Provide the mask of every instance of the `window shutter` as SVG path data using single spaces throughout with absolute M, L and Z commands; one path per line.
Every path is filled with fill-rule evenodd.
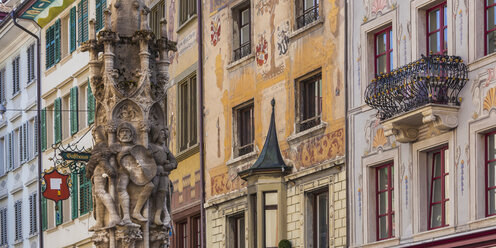
M 55 212 L 56 224 L 57 226 L 63 223 L 63 202 L 64 201 L 60 200 L 56 203 Z
M 61 104 L 61 98 L 59 97 L 60 98 L 56 98 L 54 104 L 54 114 L 55 118 L 54 123 L 54 130 L 55 136 L 54 134 L 55 142 L 56 143 L 57 143 L 61 142 L 62 136 L 62 123 Z
M 60 61 L 61 53 L 61 22 L 59 18 L 55 23 L 54 44 L 55 42 L 55 63 L 57 63 Z
M 33 129 L 33 135 L 34 133 L 33 141 L 31 142 L 33 145 L 33 151 L 32 153 L 34 158 L 38 153 L 38 140 L 39 136 L 38 125 L 38 121 L 37 116 L 35 116 L 33 124 L 34 128 Z
M 22 207 L 22 200 L 21 202 L 20 200 L 16 202 L 14 206 L 15 212 L 15 240 L 21 240 L 22 238 L 22 210 L 21 205 Z
M 23 135 L 24 141 L 23 139 L 24 160 L 27 162 L 29 158 L 29 142 L 27 141 L 31 140 L 29 138 L 30 133 L 29 130 L 29 122 L 26 122 L 25 124 L 24 122 L 23 133 L 24 131 Z
M 45 35 L 46 44 L 45 49 L 45 66 L 47 70 L 50 66 L 50 42 L 51 44 L 50 37 L 50 31 L 51 27 L 47 29 Z
M 46 107 L 42 109 L 41 114 L 41 124 L 41 150 L 44 151 L 47 149 L 47 135 L 46 118 Z
M 88 0 L 82 0 L 83 4 L 83 21 L 82 25 L 83 29 L 83 42 L 88 40 Z
M 83 33 L 82 29 L 84 28 L 82 27 L 83 21 L 83 1 L 80 1 L 78 4 L 77 9 L 78 27 L 77 31 L 78 33 L 78 45 L 80 45 L 83 39 L 82 35 Z
M 23 125 L 21 125 L 18 130 L 17 145 L 19 149 L 19 163 L 15 163 L 17 164 L 15 165 L 20 164 L 24 161 L 23 140 Z
M 30 46 L 27 50 L 27 83 L 29 83 L 31 78 L 31 48 Z
M 70 111 L 71 124 L 70 122 L 71 130 L 71 135 L 77 134 L 78 130 L 78 86 L 71 88 L 70 93 L 70 106 L 71 112 Z
M 33 193 L 30 197 L 29 200 L 30 200 L 29 204 L 30 214 L 30 235 L 36 234 L 37 232 L 37 203 L 37 193 Z
M 96 0 L 96 32 L 97 32 L 103 28 L 103 11 L 106 7 L 106 1 L 104 0 Z
M 5 69 L 1 69 L 0 72 L 0 103 L 4 103 L 5 101 Z
M 92 206 L 91 185 L 91 181 L 85 177 L 85 169 L 83 169 L 79 175 L 79 191 L 80 197 L 79 201 L 80 205 L 79 211 L 80 209 L 80 215 L 83 215 L 87 213 L 92 210 Z
M 74 50 L 75 51 L 77 45 L 76 36 L 77 35 L 76 30 L 76 7 L 72 7 L 70 11 L 70 50 L 71 54 Z
M 1 221 L 0 219 L 1 229 L 1 233 L 0 245 L 6 245 L 7 243 L 7 210 L 8 209 L 4 208 L 0 210 L 0 215 Z
M 12 83 L 13 81 L 12 86 L 12 95 L 15 95 L 17 91 L 16 82 L 16 67 L 15 63 L 16 59 L 15 58 L 12 62 Z
M 48 225 L 47 210 L 47 200 L 46 198 L 42 196 L 41 204 L 42 212 L 41 210 L 42 217 L 41 215 L 42 221 L 42 229 L 43 231 L 47 229 Z
M 78 174 L 75 172 L 73 172 L 71 176 L 72 182 L 71 191 L 71 211 L 72 219 L 76 219 L 78 216 Z
M 13 168 L 13 138 L 13 134 L 12 132 L 8 134 L 8 170 L 12 170 Z
M 87 95 L 87 119 L 88 125 L 92 124 L 94 123 L 95 111 L 95 100 L 94 96 L 92 92 L 91 86 L 88 80 Z

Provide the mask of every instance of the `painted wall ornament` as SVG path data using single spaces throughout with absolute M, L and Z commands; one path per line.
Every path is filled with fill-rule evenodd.
M 259 36 L 259 40 L 257 45 L 256 48 L 256 57 L 257 65 L 260 66 L 264 65 L 267 62 L 269 54 L 268 53 L 268 43 L 266 39 L 264 34 L 263 34 Z
M 289 44 L 289 21 L 286 21 L 285 23 L 278 27 L 277 28 L 277 45 L 279 53 L 279 55 L 284 55 L 287 53 Z
M 168 247 L 169 242 L 171 189 L 172 185 L 168 177 L 170 172 L 177 167 L 177 162 L 167 146 L 169 133 L 164 121 L 164 109 L 163 102 L 169 78 L 169 51 L 177 51 L 176 44 L 168 39 L 165 19 L 161 19 L 161 37 L 155 38 L 147 23 L 149 8 L 140 0 L 112 0 L 110 7 L 105 12 L 105 26 L 96 36 L 94 20 L 90 20 L 90 29 L 89 40 L 82 45 L 82 50 L 90 53 L 90 83 L 92 87 L 102 89 L 104 98 L 96 98 L 97 113 L 105 118 L 96 117 L 93 135 L 95 144 L 91 152 L 91 157 L 87 164 L 86 177 L 91 179 L 93 191 L 95 225 L 88 229 L 94 232 L 92 239 L 95 247 L 150 247 L 154 248 Z M 187 44 L 183 44 L 183 49 L 187 49 Z
M 211 28 L 210 34 L 211 40 L 211 44 L 214 46 L 218 45 L 217 44 L 220 40 L 221 28 L 221 24 L 219 16 L 215 16 L 211 21 L 210 30 Z

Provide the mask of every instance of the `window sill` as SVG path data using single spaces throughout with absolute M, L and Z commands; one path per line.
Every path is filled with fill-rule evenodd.
M 67 53 L 69 54 L 65 54 L 67 55 L 61 59 L 59 63 L 61 64 L 59 65 L 63 65 L 64 64 L 72 58 L 72 53 Z M 73 51 L 74 52 L 77 50 Z
M 445 227 L 439 228 L 431 230 L 429 230 L 414 234 L 413 239 L 415 240 L 413 241 L 418 241 L 440 237 L 445 235 L 450 234 L 455 232 L 455 228 L 451 226 L 447 226 Z
M 30 86 L 35 85 L 36 81 L 37 82 L 36 78 L 33 78 L 31 81 L 27 82 L 26 87 L 25 85 L 25 89 L 29 88 Z
M 192 20 L 196 20 L 197 16 L 197 14 L 192 15 L 189 19 L 184 22 L 184 23 L 179 26 L 176 32 L 178 34 L 182 32 L 182 30 L 192 22 L 194 21 Z
M 486 217 L 475 220 L 468 222 L 468 224 L 470 227 L 470 229 L 477 229 L 487 227 L 494 226 L 495 221 L 496 219 L 496 215 L 494 215 L 492 216 Z
M 496 61 L 496 52 L 495 52 L 476 59 L 475 60 L 468 63 L 468 70 L 469 72 L 477 70 L 483 67 Z
M 235 167 L 246 163 L 252 161 L 257 158 L 258 154 L 258 149 L 255 148 L 254 151 L 251 152 L 244 155 L 233 158 L 227 161 L 226 164 L 229 167 Z
M 52 65 L 50 68 L 49 68 L 45 70 L 44 75 L 45 73 L 45 77 L 50 74 L 54 71 L 56 70 L 57 66 L 57 64 Z
M 325 19 L 321 16 L 320 15 L 319 19 L 305 26 L 293 31 L 289 36 L 290 41 L 291 40 L 296 39 L 302 36 L 306 33 L 312 32 L 309 30 L 314 30 L 323 26 L 324 20 Z
M 18 112 L 9 118 L 9 121 L 12 123 L 13 122 L 20 117 L 21 117 L 22 113 L 23 112 L 18 111 L 20 112 Z
M 250 63 L 254 61 L 255 55 L 254 53 L 250 53 L 250 54 L 242 58 L 235 61 L 230 62 L 227 66 L 226 69 L 229 70 L 233 70 L 238 68 L 246 64 Z
M 291 135 L 287 138 L 288 143 L 291 145 L 299 142 L 306 139 L 314 136 L 320 134 L 324 133 L 325 130 L 328 124 L 325 122 L 321 121 L 321 123 L 316 126 L 301 132 L 295 133 Z
M 14 100 L 20 95 L 21 91 L 20 90 L 18 91 L 12 95 L 11 100 Z
M 369 248 L 376 247 L 389 247 L 394 246 L 399 244 L 399 238 L 397 237 L 393 237 L 388 239 L 378 241 L 374 241 L 370 243 L 365 244 L 359 247 L 365 247 Z
M 183 151 L 179 152 L 176 156 L 177 163 L 182 161 L 199 152 L 199 145 L 198 143 L 188 148 Z
M 2 118 L 2 120 L 0 120 L 0 129 L 6 127 L 7 126 L 7 122 L 6 118 Z

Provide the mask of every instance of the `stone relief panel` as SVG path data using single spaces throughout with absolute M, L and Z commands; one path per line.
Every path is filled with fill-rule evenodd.
M 396 8 L 397 6 L 396 0 L 363 0 L 366 15 L 363 18 L 363 22 L 366 22 L 375 18 L 385 13 Z
M 496 109 L 496 67 L 492 67 L 481 71 L 476 79 L 472 81 L 472 84 L 470 89 L 472 97 L 472 102 L 474 109 L 472 116 L 473 119 L 477 119 L 484 116 L 488 116 L 491 111 Z

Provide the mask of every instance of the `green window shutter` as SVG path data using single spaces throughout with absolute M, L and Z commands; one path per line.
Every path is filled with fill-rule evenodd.
M 103 12 L 105 10 L 106 6 L 106 0 L 96 0 L 96 32 L 97 32 L 103 28 L 104 21 L 104 17 Z
M 71 135 L 77 134 L 78 130 L 78 86 L 71 88 L 70 93 L 70 106 L 71 112 L 70 111 L 71 124 L 70 122 L 71 130 Z
M 93 94 L 92 91 L 90 83 L 88 81 L 87 94 L 87 119 L 88 125 L 92 124 L 94 123 L 95 111 L 95 99 Z
M 83 215 L 91 211 L 93 206 L 92 202 L 91 187 L 91 180 L 87 179 L 85 175 L 85 169 L 82 169 L 81 172 L 79 179 L 79 193 L 80 199 L 79 203 L 80 205 L 79 211 L 80 209 L 80 215 Z
M 41 112 L 41 147 L 42 151 L 45 151 L 47 148 L 47 135 L 46 118 L 46 108 L 43 108 Z
M 72 7 L 70 11 L 70 52 L 72 53 L 76 48 L 77 44 L 76 21 L 76 7 Z
M 75 172 L 73 172 L 71 176 L 72 180 L 72 184 L 71 201 L 71 209 L 72 219 L 76 219 L 78 216 L 78 174 Z
M 61 98 L 56 98 L 54 104 L 54 117 L 55 115 L 54 122 L 54 134 L 55 144 L 61 142 L 62 136 L 62 123 L 61 104 Z
M 54 36 L 55 42 L 54 40 L 55 46 L 55 63 L 57 63 L 60 61 L 61 57 L 61 23 L 59 18 L 55 23 L 55 31 Z
M 41 204 L 42 218 L 42 231 L 47 230 L 48 223 L 47 212 L 47 200 L 46 198 L 42 196 Z
M 78 5 L 78 42 L 79 46 L 82 42 L 84 42 L 88 40 L 88 1 L 86 0 L 81 0 Z
M 78 37 L 78 46 L 81 44 L 82 40 L 82 36 L 83 32 L 82 32 L 83 14 L 83 9 L 82 7 L 83 3 L 81 0 L 78 4 L 77 9 L 77 13 L 78 27 L 77 31 Z
M 56 224 L 57 226 L 63 223 L 63 202 L 64 201 L 60 200 L 56 203 L 55 212 Z
M 46 62 L 45 60 L 46 65 L 46 69 L 49 69 L 47 68 L 51 67 L 51 61 L 50 63 L 51 54 L 50 50 L 51 46 L 51 37 L 50 35 L 51 31 L 51 27 L 46 30 L 45 39 L 46 37 L 46 47 L 45 56 Z
M 82 0 L 83 4 L 83 21 L 82 25 L 83 29 L 83 38 L 82 40 L 83 42 L 88 40 L 88 34 L 89 36 L 88 29 L 88 24 L 89 26 L 88 19 L 88 0 Z

